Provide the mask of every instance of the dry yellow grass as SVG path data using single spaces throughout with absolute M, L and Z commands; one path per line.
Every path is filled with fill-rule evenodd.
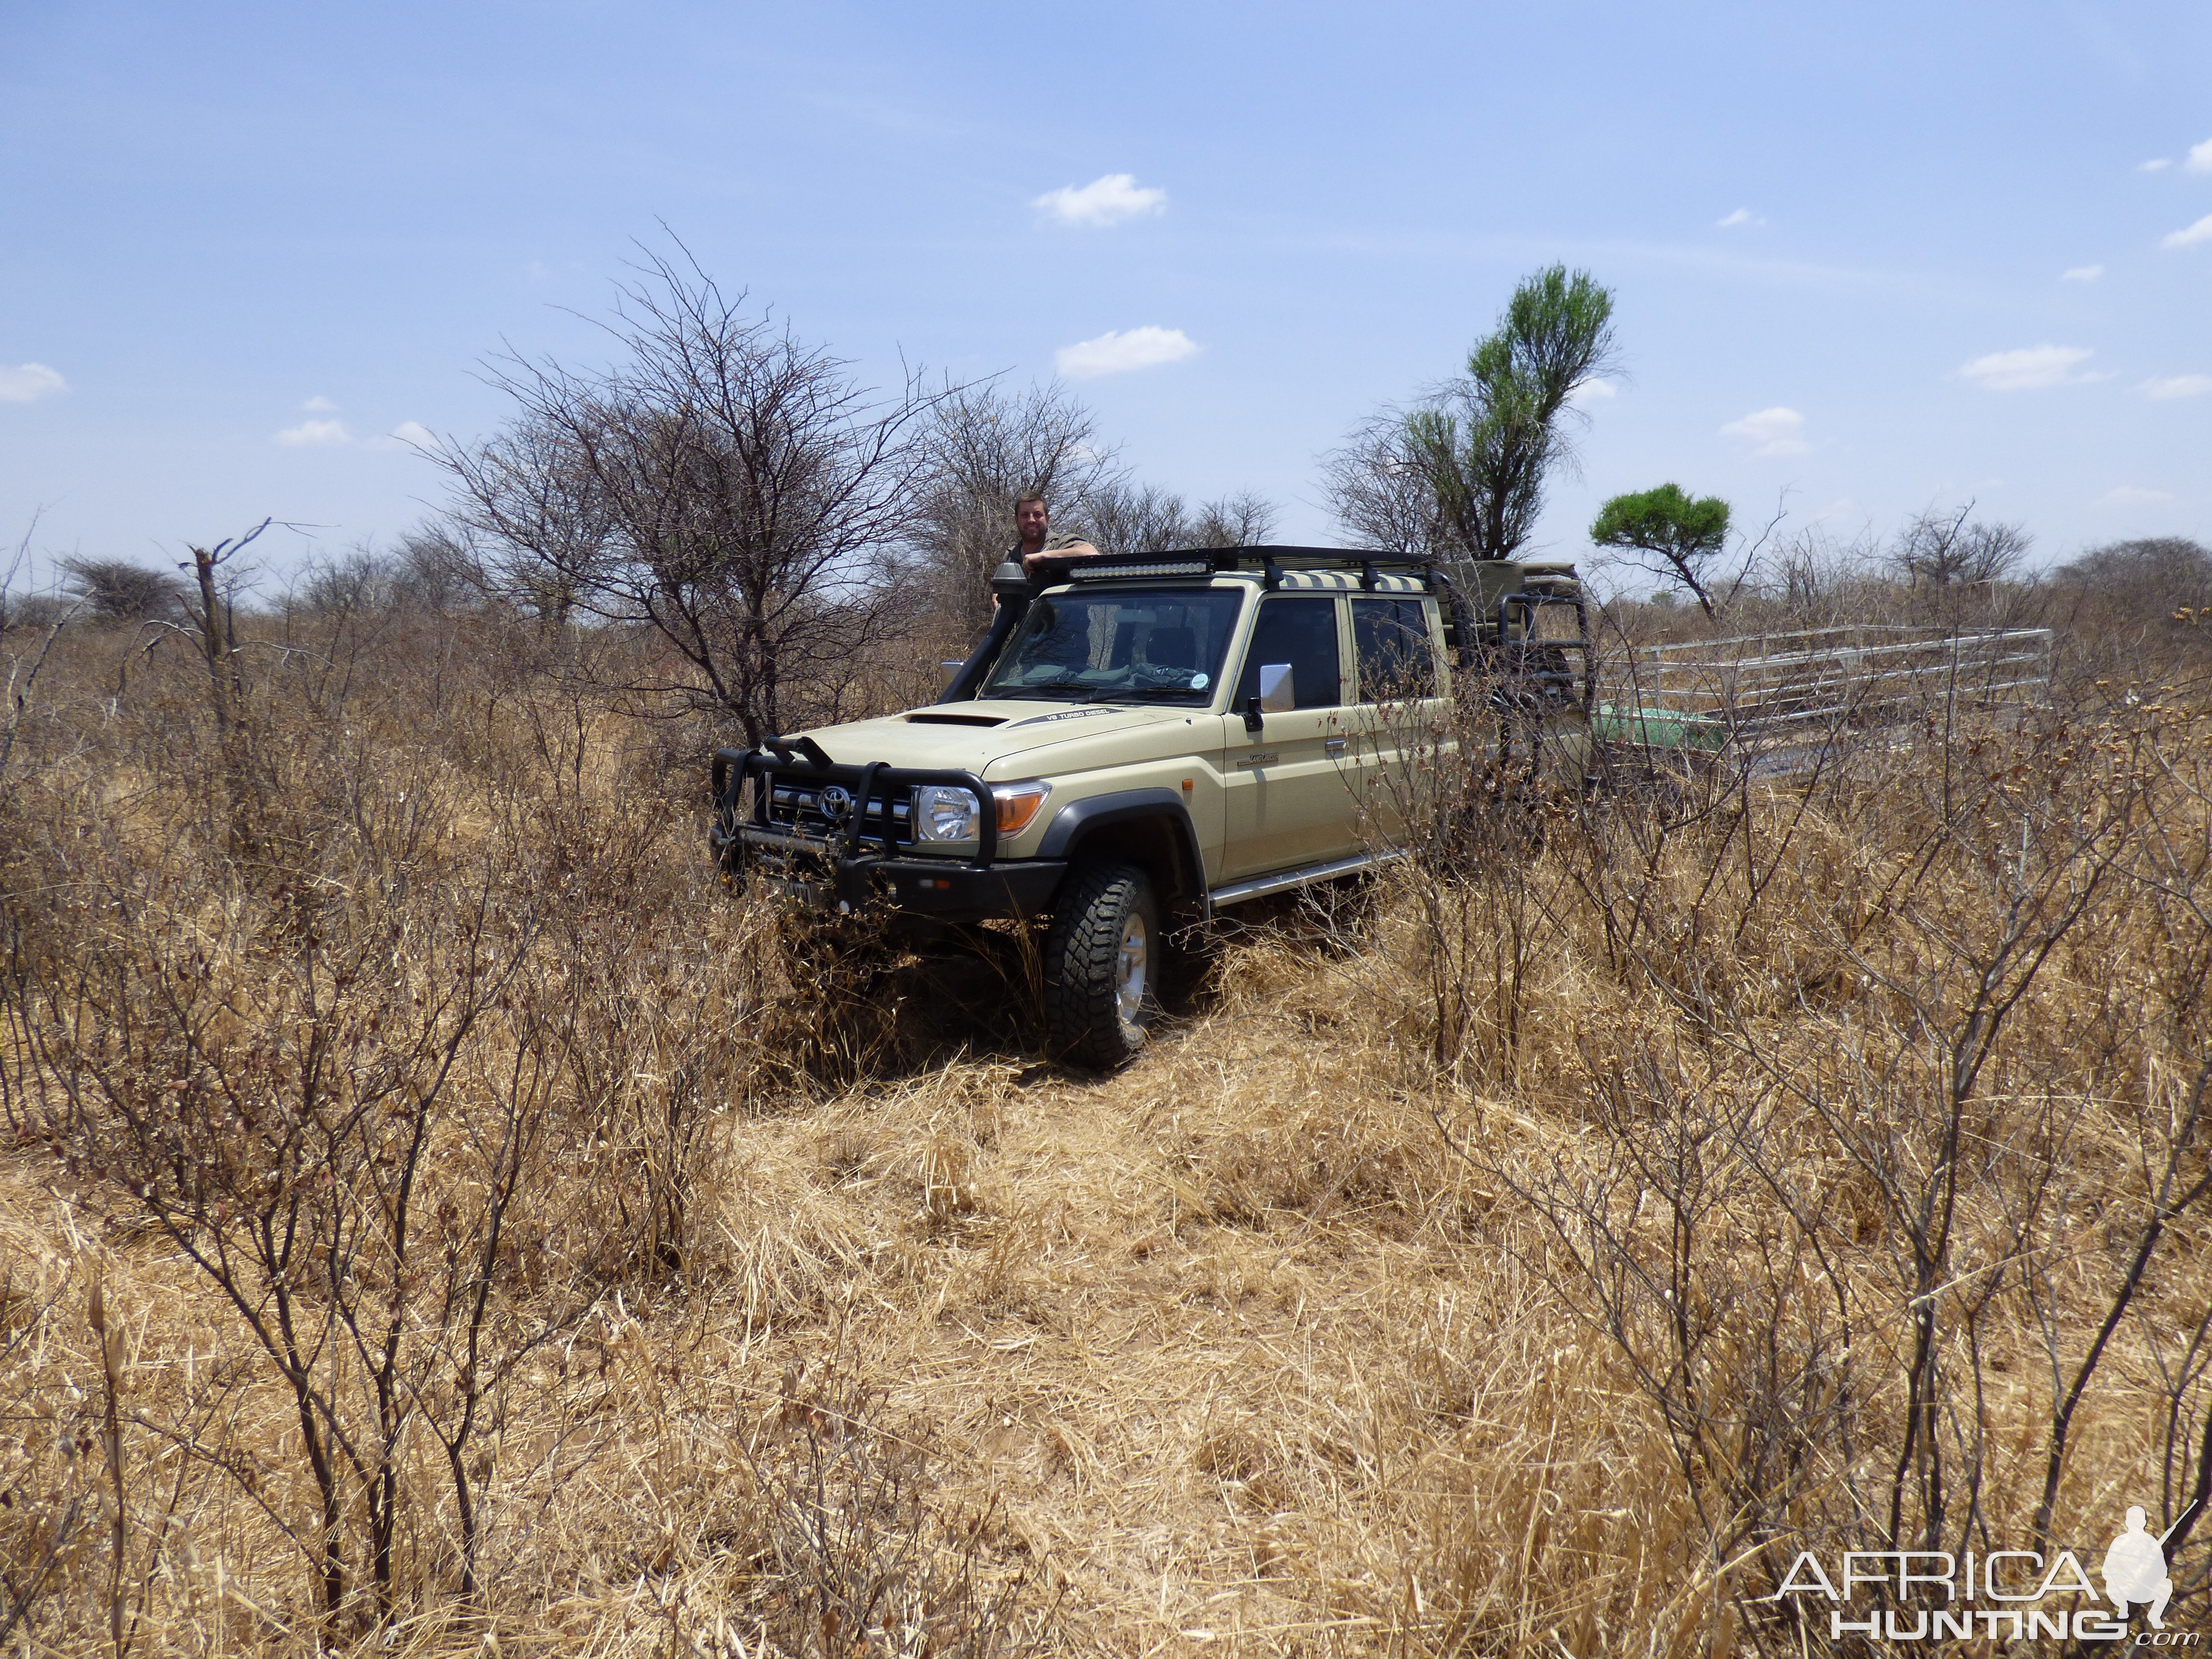
M 1325 908 L 1283 905 L 1211 945 L 1206 984 L 1130 1071 L 1103 1080 L 1054 1069 L 1028 1051 L 1014 969 L 896 963 L 814 939 L 709 878 L 681 752 L 491 653 L 432 685 L 436 639 L 386 642 L 343 699 L 271 673 L 258 684 L 260 786 L 212 753 L 183 675 L 103 715 L 96 641 L 10 782 L 9 1127 L 0 1165 L 0 1616 L 26 1601 L 10 1652 L 105 1651 L 118 1607 L 131 1653 L 675 1654 L 980 1651 L 1664 1655 L 1826 1650 L 1827 1632 L 1759 1606 L 1796 1548 L 1883 1547 L 1894 1492 L 1909 1534 L 2028 1548 L 2060 1397 L 2141 1245 L 2169 1160 L 2181 1194 L 2209 1166 L 2191 1112 L 2206 1052 L 2206 726 L 2182 708 L 2087 708 L 2048 730 L 1877 751 L 1809 788 L 1638 784 L 1595 805 L 1496 817 L 1473 879 L 1425 866 Z M 391 984 L 339 1018 L 358 1056 L 341 1103 L 404 1073 L 396 1123 L 427 1091 L 398 1033 L 453 1060 L 428 1133 L 414 1265 L 381 1267 L 390 1222 L 369 1227 L 351 1277 L 295 1285 L 301 1309 L 405 1307 L 410 1416 L 392 1441 L 391 1575 L 372 1581 L 368 1488 L 342 1473 L 336 1519 L 321 1516 L 295 1398 L 210 1272 L 190 1259 L 235 1212 L 134 1198 L 122 1104 L 143 1079 L 216 1070 L 266 1036 L 269 1099 L 298 1085 L 278 1038 L 359 986 L 301 968 L 319 951 Z M 2204 1216 L 2175 1207 L 2069 1425 L 2053 1542 L 2100 1546 L 2129 1500 L 2179 1513 L 2198 1473 L 2206 1356 L 2185 1351 L 2212 1309 Z M 464 1452 L 476 1540 L 468 1549 L 444 1452 L 462 1384 L 440 1296 L 491 1285 L 482 1340 L 506 1355 Z M 86 1298 L 97 1281 L 122 1352 L 123 1571 L 116 1574 L 101 1368 Z M 334 1343 L 315 1362 L 325 1412 L 358 1436 L 376 1425 L 372 1358 Z M 472 950 L 527 965 L 479 997 L 468 1032 L 422 1012 Z M 1962 1170 L 1933 1287 L 1917 1280 L 1910 1210 Z M 476 1268 L 504 1124 L 528 1121 L 507 1230 Z M 216 985 L 231 1007 L 179 1039 L 161 997 Z M 875 1633 L 822 1610 L 863 1581 L 882 1591 Z M 2203 1613 L 2205 1547 L 2177 1558 L 2185 1619 Z M 100 989 L 84 966 L 129 960 L 147 977 Z M 345 1554 L 337 1606 L 318 1575 L 326 1536 Z M 1911 1379 L 1938 1390 L 1908 1451 Z M 1978 1037 L 1993 988 L 2018 1001 Z M 1931 1443 L 1951 1482 L 1930 1504 Z M 1923 1308 L 1938 1354 L 1913 1359 Z M 113 1085 L 62 1087 L 71 1063 Z

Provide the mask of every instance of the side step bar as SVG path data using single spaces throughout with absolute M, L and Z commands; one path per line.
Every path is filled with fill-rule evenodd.
M 1375 867 L 1405 856 L 1401 849 L 1385 850 L 1303 866 L 1228 884 L 1212 890 L 1208 896 L 1209 906 L 1215 908 Z

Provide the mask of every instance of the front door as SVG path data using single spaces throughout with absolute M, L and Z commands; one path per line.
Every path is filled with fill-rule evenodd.
M 1358 804 L 1346 748 L 1340 603 L 1333 595 L 1273 594 L 1262 599 L 1224 730 L 1223 770 L 1226 819 L 1222 875 L 1231 880 L 1348 855 L 1358 848 Z M 1262 714 L 1261 731 L 1249 731 L 1242 713 L 1260 693 L 1266 668 L 1288 669 L 1291 708 Z

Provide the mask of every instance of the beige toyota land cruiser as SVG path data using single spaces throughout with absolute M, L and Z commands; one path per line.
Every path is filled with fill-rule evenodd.
M 1110 1068 L 1134 1055 L 1153 1014 L 1163 925 L 1199 921 L 1240 901 L 1355 872 L 1393 856 L 1373 782 L 1402 763 L 1402 732 L 1436 726 L 1455 669 L 1486 675 L 1521 712 L 1586 720 L 1591 692 L 1589 631 L 1571 568 L 1497 562 L 1457 567 L 1359 550 L 1253 547 L 1046 561 L 1032 579 L 1003 567 L 994 626 L 936 704 L 716 752 L 713 763 L 714 849 L 732 875 L 759 873 L 804 902 L 848 910 L 872 902 L 946 921 L 1048 917 L 1042 968 L 1049 1041 L 1056 1053 L 1082 1064 Z M 1571 634 L 1537 624 L 1550 606 L 1571 611 Z

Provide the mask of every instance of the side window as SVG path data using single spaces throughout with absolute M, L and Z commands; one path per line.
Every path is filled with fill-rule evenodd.
M 1352 602 L 1353 632 L 1358 660 L 1358 698 L 1364 703 L 1403 701 L 1435 696 L 1436 678 L 1432 644 L 1424 603 L 1418 597 L 1354 599 Z
M 1260 670 L 1265 665 L 1286 664 L 1291 667 L 1294 708 L 1310 708 L 1338 706 L 1340 699 L 1340 665 L 1334 598 L 1269 596 L 1262 601 L 1231 708 L 1242 709 L 1249 699 L 1260 695 Z

